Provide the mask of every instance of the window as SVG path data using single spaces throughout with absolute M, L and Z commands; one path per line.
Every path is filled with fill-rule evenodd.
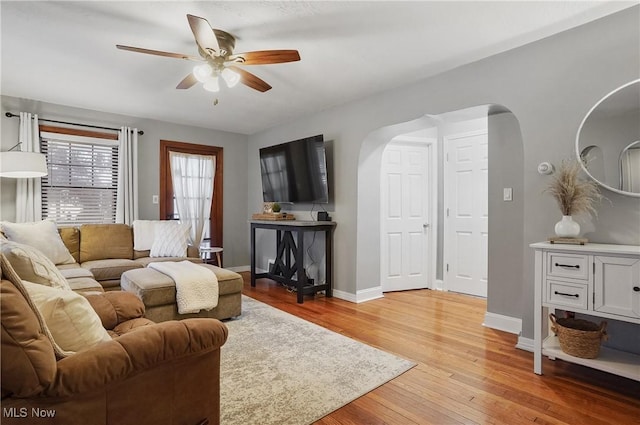
M 83 132 L 94 137 L 46 132 L 41 132 L 41 150 L 47 157 L 48 176 L 42 178 L 41 184 L 42 192 L 42 214 L 44 219 L 53 219 L 60 225 L 73 225 L 85 223 L 115 223 L 116 204 L 118 173 L 118 143 L 110 134 L 102 135 L 110 138 L 97 137 L 103 133 Z
M 196 155 L 211 155 L 215 157 L 215 168 L 214 189 L 208 229 L 204 231 L 205 243 L 209 242 L 210 246 L 223 247 L 223 222 L 222 218 L 223 204 L 223 148 L 211 146 L 163 140 L 160 140 L 160 218 L 169 220 L 174 219 L 178 219 L 177 208 L 175 204 L 175 196 L 171 177 L 170 152 L 178 152 Z

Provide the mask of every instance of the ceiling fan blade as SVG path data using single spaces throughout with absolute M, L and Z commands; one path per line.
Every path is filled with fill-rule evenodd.
M 188 14 L 187 16 L 190 26 L 195 38 L 196 42 L 200 48 L 211 56 L 213 56 L 212 52 L 219 52 L 220 49 L 218 41 L 210 24 L 206 19 L 196 16 Z
M 266 50 L 262 51 L 254 51 L 231 55 L 228 61 L 234 61 L 239 64 L 248 65 L 259 65 L 281 63 L 299 61 L 300 57 L 297 50 Z
M 273 88 L 267 83 L 255 75 L 235 66 L 229 66 L 229 68 L 238 73 L 241 77 L 240 82 L 248 86 L 249 87 L 261 92 L 265 92 Z
M 166 57 L 196 61 L 201 62 L 203 58 L 188 55 L 179 53 L 174 53 L 168 52 L 149 49 L 135 47 L 122 45 L 116 45 L 117 48 L 123 50 L 154 55 Z
M 189 73 L 176 87 L 176 89 L 187 89 L 191 87 L 197 83 L 198 81 L 194 75 L 193 73 Z

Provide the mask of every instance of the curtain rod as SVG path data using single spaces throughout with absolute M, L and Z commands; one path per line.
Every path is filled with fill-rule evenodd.
M 42 121 L 54 123 L 63 124 L 93 128 L 99 129 L 116 131 L 120 131 L 120 129 L 113 128 L 93 125 L 76 123 L 70 122 L 60 121 L 48 119 L 39 118 L 39 121 Z M 5 116 L 10 118 L 15 117 L 19 117 L 18 113 L 17 115 L 10 112 L 6 112 Z M 139 135 L 143 135 L 145 131 L 139 130 L 138 133 Z

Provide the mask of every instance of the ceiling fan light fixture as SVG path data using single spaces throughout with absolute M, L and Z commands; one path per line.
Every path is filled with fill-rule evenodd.
M 219 29 L 214 29 L 206 19 L 198 16 L 188 14 L 187 19 L 195 40 L 198 52 L 200 57 L 183 54 L 122 45 L 115 45 L 118 49 L 158 56 L 187 60 L 198 62 L 197 66 L 176 85 L 176 89 L 182 90 L 191 88 L 199 82 L 203 84 L 207 90 L 217 92 L 220 88 L 219 77 L 223 78 L 227 87 L 231 88 L 240 83 L 260 92 L 265 92 L 271 89 L 270 85 L 255 75 L 234 65 L 264 65 L 300 61 L 300 56 L 297 50 L 270 50 L 252 51 L 234 54 L 236 38 L 231 34 Z
M 193 69 L 193 73 L 196 79 L 201 82 L 206 82 L 213 73 L 213 69 L 209 64 L 205 63 L 206 64 L 196 65 Z
M 240 75 L 236 72 L 228 68 L 225 68 L 222 72 L 221 74 L 226 83 L 229 88 L 233 88 L 236 84 L 237 85 L 240 80 Z
M 206 80 L 206 81 L 203 86 L 204 89 L 211 92 L 219 92 L 220 87 L 219 84 L 218 77 L 214 76 Z

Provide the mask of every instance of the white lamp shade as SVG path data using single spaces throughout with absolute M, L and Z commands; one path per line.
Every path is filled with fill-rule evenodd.
M 210 65 L 205 63 L 206 64 L 196 65 L 193 69 L 193 74 L 198 81 L 204 83 L 213 73 L 213 69 Z
M 236 72 L 228 68 L 225 68 L 222 72 L 222 76 L 226 83 L 229 88 L 233 88 L 240 80 L 240 75 Z
M 213 92 L 218 92 L 220 88 L 219 89 L 219 84 L 218 77 L 214 76 L 212 77 L 211 77 L 204 83 L 203 88 L 208 91 Z
M 27 178 L 42 177 L 47 175 L 46 156 L 43 154 L 35 152 L 9 151 L 0 153 L 0 177 L 19 178 Z

